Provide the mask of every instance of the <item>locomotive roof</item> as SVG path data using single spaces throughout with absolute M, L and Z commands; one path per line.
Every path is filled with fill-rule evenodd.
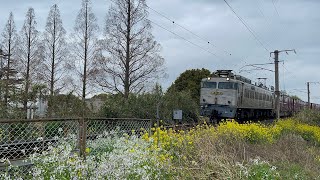
M 236 74 L 232 73 L 232 70 L 218 70 L 212 74 L 212 77 L 221 77 L 233 79 L 237 80 L 251 84 L 251 80 L 245 77 L 240 75 L 234 75 Z
M 211 77 L 214 78 L 228 78 L 244 82 L 267 90 L 269 89 L 264 85 L 262 84 L 252 84 L 252 81 L 249 79 L 243 76 L 239 75 L 237 75 L 232 72 L 234 70 L 216 70 L 215 72 L 211 74 Z

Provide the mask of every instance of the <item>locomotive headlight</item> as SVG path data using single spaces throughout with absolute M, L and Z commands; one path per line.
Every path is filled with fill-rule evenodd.
M 229 79 L 231 78 L 226 78 L 227 81 L 231 80 Z

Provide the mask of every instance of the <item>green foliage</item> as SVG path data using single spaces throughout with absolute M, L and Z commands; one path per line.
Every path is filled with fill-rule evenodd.
M 295 119 L 299 120 L 297 121 L 299 122 L 311 125 L 315 125 L 320 126 L 320 112 L 315 110 L 309 109 L 306 109 L 302 110 L 302 111 L 295 115 Z
M 173 110 L 177 109 L 181 109 L 183 112 L 183 121 L 186 122 L 196 121 L 199 109 L 197 103 L 191 100 L 192 98 L 191 93 L 186 91 L 178 92 L 173 91 L 171 92 L 163 93 L 161 87 L 157 85 L 152 92 L 140 94 L 130 94 L 127 100 L 120 94 L 110 95 L 112 94 L 106 96 L 105 104 L 104 105 L 100 112 L 100 116 L 105 117 L 117 117 L 122 118 L 126 117 L 147 118 L 156 119 L 157 111 L 157 105 L 159 108 L 159 117 L 168 123 L 172 123 Z
M 5 89 L 3 82 L 2 83 L 0 79 L 0 118 L 5 118 L 14 119 L 21 118 L 25 116 L 25 114 L 19 106 L 19 103 L 21 103 L 23 91 L 17 87 L 13 86 L 7 87 L 9 88 L 8 95 L 8 103 L 6 104 L 4 99 Z
M 199 106 L 197 102 L 191 100 L 192 96 L 191 92 L 187 91 L 183 91 L 179 92 L 167 92 L 164 97 L 161 113 L 164 120 L 172 119 L 173 114 L 173 110 L 178 109 L 182 110 L 183 114 L 183 122 L 192 122 L 197 121 L 197 117 L 199 114 Z
M 198 103 L 200 95 L 200 85 L 201 79 L 205 78 L 209 76 L 210 76 L 211 72 L 207 69 L 201 68 L 203 69 L 195 69 L 187 70 L 181 74 L 180 75 L 168 89 L 168 92 L 176 92 L 189 91 L 193 100 Z
M 281 179 L 305 179 L 305 180 L 309 179 L 313 179 L 310 173 L 305 170 L 301 165 L 292 163 L 288 164 L 290 163 L 281 162 L 283 163 L 279 163 L 279 174 L 281 174 Z
M 120 94 L 112 95 L 108 95 L 108 96 L 102 109 L 101 110 L 100 115 L 103 117 L 110 117 L 108 118 L 116 117 L 127 118 L 131 117 L 142 118 L 156 118 L 156 104 L 157 102 L 155 94 L 150 93 L 147 93 L 143 94 L 130 94 L 127 100 Z
M 87 109 L 83 110 L 83 104 L 81 99 L 71 93 L 65 95 L 64 94 L 60 94 L 52 97 L 52 103 L 51 107 L 52 113 L 51 117 L 80 117 L 83 115 L 84 111 L 88 112 L 89 110 L 86 108 Z
M 251 180 L 262 179 L 267 180 L 280 179 L 280 176 L 278 172 L 277 172 L 275 167 L 270 165 L 267 163 L 261 163 L 259 164 L 255 164 L 251 165 L 248 176 L 248 179 Z
M 34 101 L 36 101 L 39 96 L 44 96 L 43 92 L 44 92 L 47 87 L 45 86 L 47 85 L 41 84 L 34 84 L 32 87 L 31 92 L 29 94 L 29 100 Z
M 292 95 L 291 98 L 295 100 L 302 100 L 296 95 Z

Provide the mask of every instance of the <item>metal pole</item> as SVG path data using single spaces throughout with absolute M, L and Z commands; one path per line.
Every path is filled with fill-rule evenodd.
M 308 108 L 310 108 L 310 87 L 309 89 L 310 82 L 307 82 L 307 86 L 308 96 Z
M 85 160 L 86 156 L 86 151 L 85 153 L 86 147 L 86 122 L 84 118 L 80 118 L 82 119 L 79 119 L 78 124 L 79 122 L 79 135 L 78 144 L 80 152 L 80 156 L 84 158 Z
M 274 52 L 275 58 L 275 62 L 274 60 L 275 66 L 275 96 L 276 94 L 275 104 L 276 118 L 279 119 L 280 119 L 280 99 L 279 82 L 279 68 L 278 64 L 279 62 L 278 58 L 279 52 L 280 51 L 276 50 Z

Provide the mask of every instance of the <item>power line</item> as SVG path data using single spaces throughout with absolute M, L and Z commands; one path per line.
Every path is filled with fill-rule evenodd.
M 302 90 L 298 89 L 292 89 L 292 90 L 303 93 L 308 93 L 306 91 L 308 90 L 304 89 Z
M 257 0 L 256 3 L 257 1 L 257 6 L 258 10 L 262 16 L 264 20 L 265 21 L 267 26 L 267 30 L 268 32 L 272 32 L 271 29 L 272 23 L 269 17 L 263 12 L 262 8 L 263 4 L 262 5 L 263 1 L 264 0 Z M 272 39 L 278 39 L 279 35 L 278 33 L 274 33 L 274 37 L 276 37 Z M 266 42 L 269 48 L 272 40 L 271 38 L 268 42 L 267 40 Z
M 150 20 L 148 20 L 157 26 L 171 33 L 180 38 L 193 45 L 213 55 L 217 57 L 217 58 L 224 59 L 220 57 L 214 53 L 208 50 L 197 44 L 196 44 L 193 42 L 174 32 L 169 30 L 166 28 Z
M 273 5 L 276 12 L 278 16 L 279 17 L 280 17 L 279 13 L 275 4 L 274 0 L 272 0 Z
M 268 52 L 269 52 L 269 51 L 259 38 L 258 39 L 257 34 L 256 36 L 254 32 L 247 24 L 235 11 L 231 6 L 226 0 L 223 1 L 227 4 L 227 5 L 237 17 L 246 28 L 256 40 L 257 41 L 258 41 L 261 46 Z
M 227 54 L 229 55 L 233 55 L 232 54 L 224 49 L 220 48 L 213 44 L 205 38 L 197 34 L 185 27 L 177 23 L 176 22 L 165 15 L 147 5 L 145 6 L 150 9 L 156 13 L 169 21 L 174 24 L 188 32 L 196 37 L 201 40 L 205 42 L 209 45 L 210 45 L 215 48 L 216 48 L 221 51 L 222 51 Z
M 278 0 L 271 0 L 272 2 L 272 4 L 277 15 L 278 16 L 280 21 L 282 20 L 280 19 L 282 19 L 279 14 L 278 7 L 277 9 L 276 3 L 278 3 Z M 283 27 L 280 29 L 285 30 L 282 32 L 287 32 L 285 33 L 289 32 L 290 29 L 286 28 L 288 27 L 284 25 L 286 24 L 284 23 L 279 22 L 281 23 L 279 24 Z M 292 41 L 293 42 L 291 38 L 289 38 L 288 41 L 291 45 L 289 46 L 293 46 L 293 45 Z M 278 36 L 277 32 L 276 34 L 275 32 L 276 36 Z

